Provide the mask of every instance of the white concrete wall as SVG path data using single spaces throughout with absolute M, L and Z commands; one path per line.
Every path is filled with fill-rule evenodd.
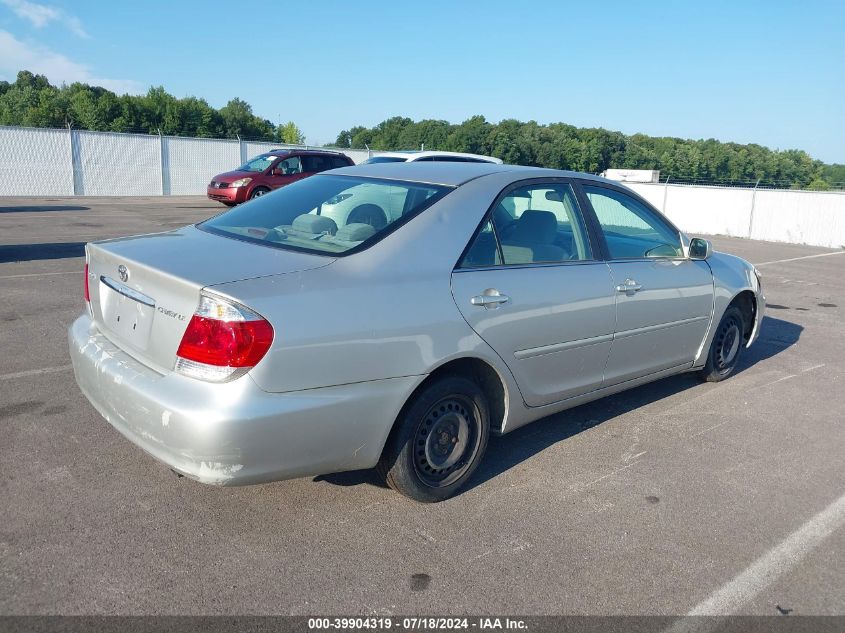
M 764 240 L 806 244 L 836 248 L 845 246 L 845 192 L 829 192 L 759 189 L 755 193 L 753 189 L 688 185 L 624 183 L 660 210 L 684 231 L 690 234 L 715 234 Z

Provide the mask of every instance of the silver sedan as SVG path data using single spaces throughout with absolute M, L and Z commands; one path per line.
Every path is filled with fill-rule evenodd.
M 411 163 L 366 165 L 335 170 L 293 184 L 196 225 L 168 232 L 89 243 L 86 248 L 85 311 L 68 330 L 76 381 L 96 409 L 127 438 L 176 471 L 205 483 L 233 485 L 375 467 L 393 489 L 428 503 L 452 496 L 471 476 L 483 457 L 490 433 L 503 434 L 550 414 L 672 374 L 691 371 L 712 382 L 731 375 L 742 353 L 757 337 L 765 305 L 759 275 L 751 263 L 714 251 L 706 240 L 687 237 L 638 195 L 613 182 L 585 174 L 505 165 Z

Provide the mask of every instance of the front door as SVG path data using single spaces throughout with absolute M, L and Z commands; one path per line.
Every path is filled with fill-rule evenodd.
M 615 294 L 608 266 L 596 258 L 571 186 L 563 180 L 516 186 L 505 190 L 452 275 L 452 291 L 459 310 L 475 332 L 493 348 L 509 367 L 528 406 L 541 406 L 599 388 L 611 345 L 615 319 Z
M 274 166 L 268 179 L 270 186 L 274 189 L 284 186 L 303 178 L 311 174 L 305 174 L 302 162 L 299 156 L 293 156 L 281 160 Z
M 692 363 L 704 339 L 712 317 L 714 288 L 712 274 L 707 262 L 690 260 L 684 256 L 679 233 L 658 214 L 632 196 L 618 189 L 584 183 L 583 188 L 600 226 L 604 238 L 616 295 L 616 329 L 605 376 L 605 385 L 612 385 L 662 370 Z

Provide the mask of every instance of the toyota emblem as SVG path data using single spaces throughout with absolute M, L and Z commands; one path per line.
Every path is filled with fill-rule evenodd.
M 118 265 L 118 272 L 121 282 L 127 282 L 129 278 L 129 274 L 128 270 L 125 265 Z

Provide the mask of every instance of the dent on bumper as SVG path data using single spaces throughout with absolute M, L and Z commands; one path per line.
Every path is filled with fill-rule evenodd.
M 423 377 L 407 377 L 279 394 L 268 393 L 260 389 L 248 375 L 231 383 L 211 384 L 176 375 L 160 375 L 125 354 L 100 333 L 87 315 L 82 316 L 69 328 L 69 346 L 76 380 L 82 391 L 101 415 L 128 439 L 175 470 L 201 482 L 220 485 L 239 485 L 375 466 L 398 409 Z

